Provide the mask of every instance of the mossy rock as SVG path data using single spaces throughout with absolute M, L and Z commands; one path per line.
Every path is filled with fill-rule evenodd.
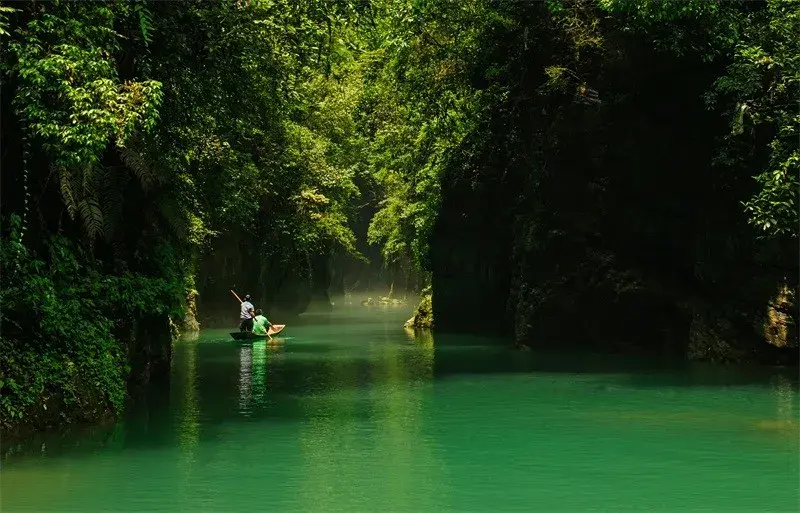
M 182 323 L 181 330 L 183 333 L 196 332 L 200 331 L 200 325 L 197 319 L 197 298 L 199 294 L 196 290 L 192 289 L 187 292 L 186 299 L 186 309 L 184 318 Z
M 417 308 L 415 315 L 407 321 L 406 320 L 405 326 L 420 329 L 428 329 L 433 328 L 434 324 L 432 305 L 432 294 L 428 293 L 423 296 Z

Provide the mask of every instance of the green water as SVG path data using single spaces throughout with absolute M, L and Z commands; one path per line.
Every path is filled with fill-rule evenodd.
M 517 352 L 477 336 L 413 336 L 400 327 L 409 313 L 352 308 L 333 316 L 311 315 L 288 327 L 281 342 L 232 343 L 225 331 L 204 331 L 198 339 L 176 343 L 171 384 L 155 389 L 117 425 L 34 441 L 8 452 L 2 463 L 1 512 L 283 511 L 324 512 L 396 511 L 687 512 L 798 512 L 798 387 L 792 371 L 724 369 L 703 365 L 670 370 L 656 365 L 586 355 L 567 357 Z

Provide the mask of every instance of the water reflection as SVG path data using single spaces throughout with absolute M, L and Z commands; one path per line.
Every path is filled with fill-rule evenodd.
M 345 421 L 348 415 L 353 413 L 356 403 L 345 399 L 348 387 L 356 380 L 357 370 L 352 361 L 344 359 L 333 359 L 317 369 L 313 379 L 331 391 L 329 397 L 310 396 L 303 402 L 309 419 L 302 425 L 300 438 L 301 456 L 309 477 L 308 484 L 301 492 L 307 510 L 333 511 L 340 499 L 332 493 L 338 489 L 351 489 L 354 478 L 352 470 L 347 463 L 348 448 L 354 443 L 359 443 L 354 424 Z
M 254 342 L 252 348 L 252 379 L 253 399 L 256 405 L 263 405 L 265 402 L 266 388 L 266 378 L 267 362 L 266 341 Z
M 776 406 L 775 417 L 771 419 L 765 419 L 758 422 L 756 426 L 760 431 L 774 435 L 796 448 L 800 448 L 800 424 L 798 420 L 798 399 L 800 399 L 797 389 L 789 379 L 781 375 L 772 377 L 772 388 Z
M 250 411 L 252 368 L 252 356 L 253 348 L 249 346 L 244 346 L 239 348 L 239 357 L 240 361 L 239 368 L 239 413 L 245 416 L 250 416 Z
M 186 458 L 187 463 L 192 461 L 199 440 L 200 428 L 199 418 L 200 410 L 198 401 L 197 380 L 197 343 L 188 340 L 175 345 L 173 356 L 173 374 L 171 390 L 172 403 L 179 405 L 177 409 L 177 435 L 181 452 Z
M 397 344 L 387 344 L 383 346 L 385 366 L 375 369 L 375 378 L 382 386 L 375 387 L 370 393 L 375 421 L 377 426 L 375 445 L 383 452 L 383 464 L 377 464 L 383 475 L 381 481 L 388 484 L 384 494 L 391 504 L 401 504 L 408 497 L 413 497 L 414 510 L 435 510 L 436 489 L 431 484 L 440 482 L 441 474 L 424 431 L 426 418 L 423 413 L 426 396 L 424 392 L 433 382 L 433 341 L 431 333 L 414 338 L 420 343 L 411 348 Z
M 197 387 L 197 355 L 198 349 L 195 341 L 187 339 L 175 345 L 173 356 L 173 384 L 171 388 L 172 403 L 179 405 L 177 411 L 177 434 L 179 450 L 178 465 L 178 494 L 184 502 L 192 500 L 191 482 L 195 472 L 195 464 L 200 432 L 200 424 L 199 420 L 200 412 Z
M 433 377 L 434 369 L 435 350 L 434 343 L 434 336 L 432 332 L 428 330 L 416 330 L 405 328 L 406 335 L 419 349 L 418 355 L 419 361 L 423 370 L 422 373 L 429 379 Z
M 436 458 L 425 431 L 424 410 L 429 407 L 430 394 L 426 392 L 433 383 L 433 337 L 429 334 L 412 338 L 415 344 L 410 346 L 400 343 L 395 333 L 385 332 L 382 337 L 372 339 L 361 347 L 368 364 L 364 365 L 361 360 L 346 358 L 328 358 L 316 377 L 325 395 L 311 395 L 305 402 L 308 419 L 303 424 L 300 435 L 304 468 L 308 479 L 302 493 L 306 511 L 330 511 L 338 509 L 343 503 L 358 504 L 378 503 L 403 504 L 416 511 L 437 509 L 436 499 L 443 480 L 442 465 Z
M 275 375 L 278 371 L 274 368 L 284 348 L 283 340 L 275 338 L 271 341 L 257 341 L 250 345 L 238 348 L 238 371 L 239 375 L 238 386 L 238 413 L 246 417 L 251 417 L 264 412 L 270 401 L 269 391 L 272 385 L 271 381 L 279 377 Z
M 796 412 L 798 400 L 798 395 L 797 390 L 789 380 L 784 376 L 778 375 L 773 378 L 773 388 L 777 401 L 777 413 L 779 420 L 795 421 L 798 417 L 798 412 Z
M 426 332 L 402 332 L 397 322 L 371 323 L 303 326 L 286 343 L 259 341 L 251 346 L 232 343 L 225 333 L 204 332 L 199 340 L 176 343 L 170 392 L 161 389 L 110 434 L 85 433 L 42 445 L 41 441 L 3 468 L 0 511 L 149 511 L 248 511 L 252 510 L 297 511 L 495 511 L 513 504 L 541 511 L 635 510 L 710 510 L 789 511 L 796 502 L 798 388 L 789 376 L 749 383 L 715 375 L 701 379 L 676 373 L 672 377 L 638 372 L 653 379 L 638 379 L 616 367 L 576 365 L 574 355 L 564 363 L 479 345 L 475 338 L 433 336 Z M 538 358 L 530 364 L 515 364 L 528 356 Z M 65 444 L 64 454 L 56 453 L 57 443 Z

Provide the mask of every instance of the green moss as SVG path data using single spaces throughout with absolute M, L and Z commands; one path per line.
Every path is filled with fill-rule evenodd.
M 427 287 L 423 292 L 420 302 L 416 310 L 415 315 L 406 322 L 406 327 L 411 327 L 421 329 L 430 329 L 434 327 L 434 322 L 432 304 L 432 292 L 431 287 Z

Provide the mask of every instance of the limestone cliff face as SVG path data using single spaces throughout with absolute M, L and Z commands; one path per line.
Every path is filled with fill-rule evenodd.
M 717 152 L 713 135 L 728 130 L 700 99 L 713 79 L 677 62 L 674 69 L 648 69 L 644 53 L 641 62 L 629 62 L 617 72 L 610 67 L 605 72 L 607 103 L 591 109 L 575 105 L 559 107 L 557 121 L 550 105 L 514 103 L 518 117 L 504 122 L 514 126 L 514 140 L 492 129 L 504 142 L 491 144 L 492 152 L 461 168 L 451 170 L 442 182 L 442 206 L 432 238 L 433 311 L 438 331 L 466 330 L 510 334 L 531 347 L 582 348 L 622 352 L 652 352 L 669 358 L 729 361 L 797 362 L 797 296 L 800 258 L 796 240 L 764 242 L 747 222 L 741 203 L 752 194 L 752 172 L 737 170 L 743 178 L 732 178 L 730 168 L 710 166 Z M 649 102 L 626 93 L 639 90 L 646 83 Z M 673 88 L 672 79 L 679 80 L 686 88 Z
M 118 330 L 117 337 L 126 349 L 131 371 L 129 378 L 129 385 L 134 389 L 148 384 L 150 381 L 168 379 L 171 363 L 173 334 L 171 329 L 170 320 L 167 315 L 150 315 L 135 319 Z
M 618 205 L 620 209 L 630 210 L 636 224 L 603 219 L 604 213 L 587 202 L 582 217 L 595 220 L 575 223 L 551 215 L 521 214 L 512 219 L 502 208 L 482 209 L 483 196 L 454 187 L 444 190 L 444 207 L 433 242 L 433 309 L 437 330 L 506 333 L 532 347 L 576 348 L 615 352 L 659 354 L 666 358 L 718 361 L 758 361 L 766 363 L 792 363 L 797 361 L 797 319 L 795 303 L 797 287 L 797 257 L 791 246 L 759 248 L 754 245 L 739 253 L 723 251 L 726 244 L 742 244 L 748 235 L 743 222 L 719 227 L 719 233 L 707 234 L 708 226 L 692 226 L 673 216 L 657 215 L 646 209 L 635 213 L 636 205 Z M 649 233 L 636 227 L 646 217 L 652 224 Z M 512 205 L 514 190 L 510 187 L 507 198 L 496 205 Z M 469 238 L 446 235 L 469 233 Z
M 512 270 L 511 266 L 513 223 L 513 211 L 509 208 L 510 184 L 497 180 L 495 176 L 474 188 L 468 180 L 446 180 L 443 189 L 443 201 L 431 241 L 432 285 L 435 298 L 432 307 L 437 329 L 447 331 L 511 333 L 511 317 L 507 304 Z

